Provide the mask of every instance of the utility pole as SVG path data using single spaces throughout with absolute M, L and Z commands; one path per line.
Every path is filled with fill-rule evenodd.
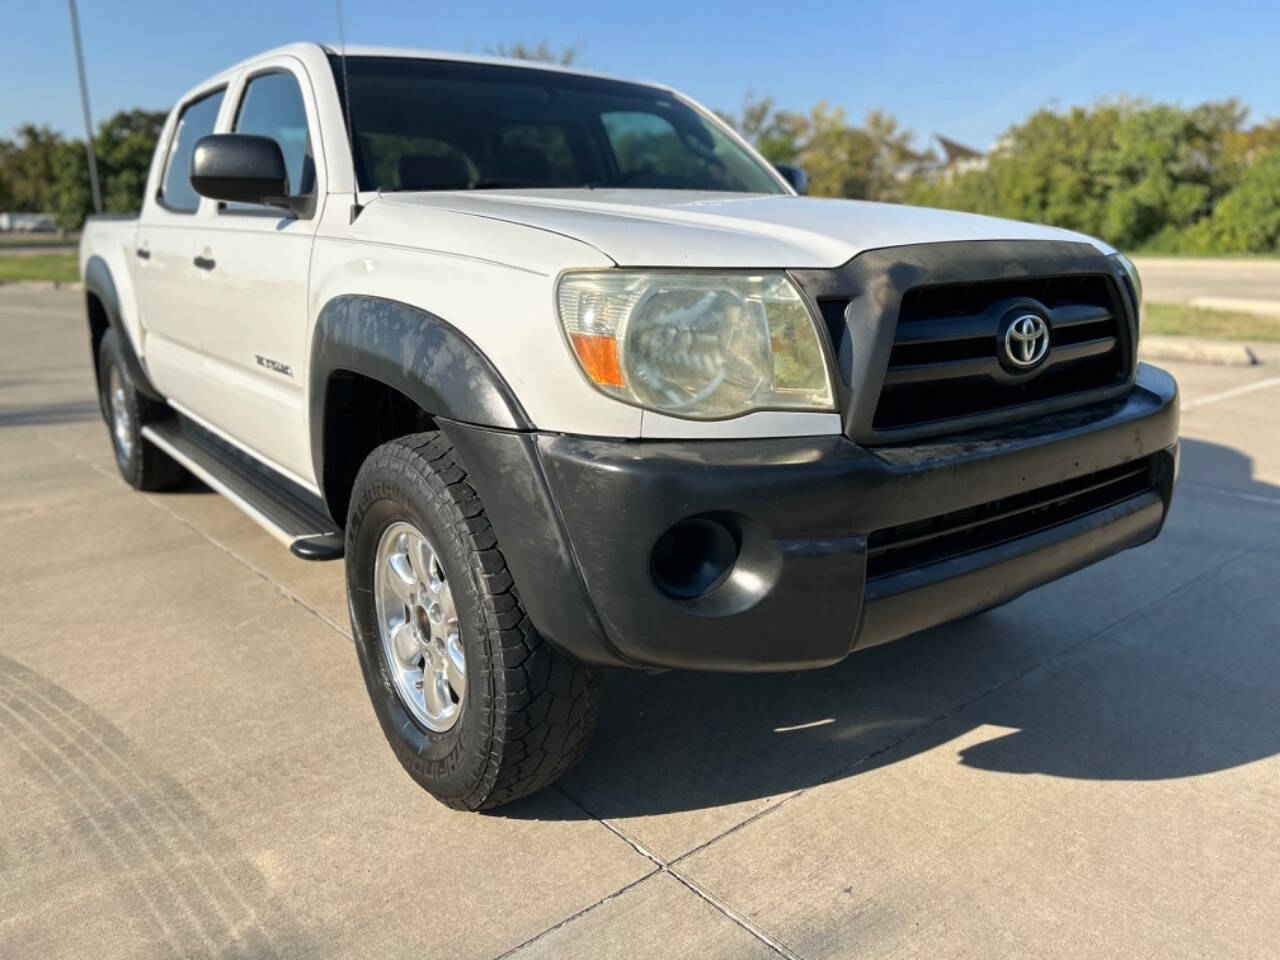
M 102 200 L 97 168 L 90 106 L 78 20 L 78 14 L 75 0 L 68 0 L 78 72 L 80 89 L 86 132 L 86 145 L 93 203 L 96 214 L 102 214 Z

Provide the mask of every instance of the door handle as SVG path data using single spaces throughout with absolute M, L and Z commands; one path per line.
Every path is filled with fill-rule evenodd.
M 138 248 L 134 251 L 138 259 L 147 260 L 151 257 L 151 253 L 148 249 L 142 248 Z
M 199 269 L 208 270 L 213 270 L 216 265 L 216 261 L 212 258 L 208 258 L 201 256 L 196 256 L 193 260 L 194 265 Z

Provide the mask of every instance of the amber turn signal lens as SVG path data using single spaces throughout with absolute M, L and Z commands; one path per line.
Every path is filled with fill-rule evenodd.
M 571 333 L 571 340 L 576 354 L 584 370 L 593 382 L 601 386 L 624 387 L 625 383 L 618 363 L 616 341 L 612 336 L 606 336 L 577 333 Z

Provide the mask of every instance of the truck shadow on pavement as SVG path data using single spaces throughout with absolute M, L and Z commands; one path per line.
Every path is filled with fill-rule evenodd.
M 1002 608 L 852 656 L 836 666 L 798 676 L 610 672 L 601 729 L 584 761 L 560 787 L 587 816 L 614 818 L 700 809 L 787 793 L 863 773 L 934 749 L 950 750 L 962 766 L 988 771 L 1109 780 L 1151 780 L 1188 777 L 1227 769 L 1280 752 L 1280 642 L 1280 488 L 1252 480 L 1252 460 L 1233 449 L 1185 439 L 1182 483 L 1160 540 L 1034 592 Z M 499 812 L 512 817 L 560 817 L 536 797 Z

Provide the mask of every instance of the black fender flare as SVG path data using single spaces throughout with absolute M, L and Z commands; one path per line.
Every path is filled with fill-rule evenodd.
M 592 663 L 626 664 L 608 640 L 574 563 L 571 548 L 536 454 L 533 426 L 513 392 L 483 351 L 458 329 L 429 311 L 398 301 L 367 295 L 339 295 L 325 303 L 317 319 L 311 342 L 308 403 L 313 469 L 327 504 L 329 500 L 326 441 L 326 426 L 331 385 L 337 376 L 355 373 L 397 390 L 435 420 L 456 449 L 483 501 L 517 583 L 524 584 L 523 598 L 532 620 L 553 643 Z
M 321 310 L 313 332 L 310 355 L 308 404 L 312 458 L 315 476 L 323 481 L 325 458 L 325 425 L 329 383 L 335 373 L 353 373 L 381 382 L 405 395 L 431 416 L 478 426 L 521 431 L 533 429 L 527 415 L 493 364 L 466 335 L 441 318 L 421 308 L 393 300 L 367 295 L 339 295 L 328 301 Z
M 93 294 L 103 306 L 110 329 L 114 330 L 129 375 L 136 390 L 147 398 L 158 403 L 165 403 L 165 398 L 152 384 L 140 359 L 135 350 L 133 342 L 123 322 L 118 293 L 109 266 L 100 256 L 89 257 L 85 267 L 83 283 L 86 294 Z M 96 381 L 97 373 L 97 355 L 91 357 Z

